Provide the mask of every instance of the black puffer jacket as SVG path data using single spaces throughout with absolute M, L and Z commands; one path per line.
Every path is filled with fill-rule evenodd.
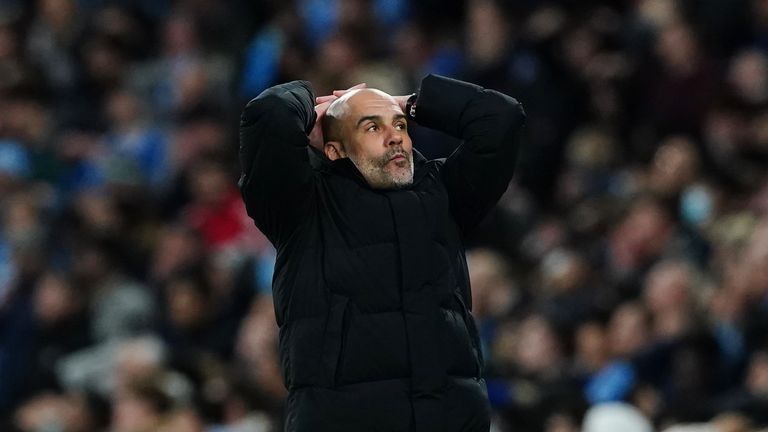
M 525 117 L 520 104 L 508 96 L 467 83 L 431 75 L 423 80 L 418 96 L 417 122 L 465 140 L 448 159 L 427 161 L 414 150 L 414 185 L 402 190 L 372 190 L 349 158 L 331 162 L 309 147 L 307 135 L 315 122 L 312 90 L 307 82 L 298 81 L 272 87 L 248 104 L 242 116 L 240 157 L 243 169 L 240 186 L 250 216 L 278 249 L 273 291 L 279 334 L 279 345 L 285 384 L 289 390 L 287 431 L 488 431 L 489 413 L 478 335 L 470 310 L 471 296 L 461 236 L 478 223 L 501 196 L 511 179 L 518 149 L 518 136 Z

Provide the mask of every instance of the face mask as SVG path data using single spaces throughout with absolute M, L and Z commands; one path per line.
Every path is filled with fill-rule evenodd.
M 685 189 L 680 201 L 680 216 L 687 224 L 698 227 L 709 221 L 712 215 L 713 207 L 713 200 L 710 191 L 704 185 L 698 184 Z

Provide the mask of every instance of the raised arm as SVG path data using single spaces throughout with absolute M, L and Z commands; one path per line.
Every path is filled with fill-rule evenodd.
M 240 159 L 242 172 L 239 184 L 248 213 L 273 244 L 277 245 L 289 235 L 306 215 L 312 200 L 312 184 L 313 174 L 308 155 L 309 134 L 315 125 L 316 115 L 313 102 L 314 97 L 310 84 L 305 81 L 294 81 L 269 88 L 247 104 L 241 116 L 240 131 Z
M 450 198 L 451 211 L 462 229 L 466 231 L 478 224 L 504 193 L 514 173 L 525 117 L 521 104 L 513 98 L 496 91 L 485 89 L 476 85 L 444 77 L 429 75 L 422 81 L 416 105 L 416 120 L 420 125 L 439 130 L 464 141 L 445 162 L 442 168 L 442 176 Z

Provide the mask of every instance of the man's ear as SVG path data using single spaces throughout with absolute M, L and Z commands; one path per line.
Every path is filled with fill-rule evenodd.
M 343 147 L 340 142 L 336 141 L 329 141 L 324 144 L 324 152 L 327 158 L 333 161 L 341 158 L 346 157 Z

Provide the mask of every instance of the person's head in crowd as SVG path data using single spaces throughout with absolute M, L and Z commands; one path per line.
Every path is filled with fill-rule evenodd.
M 739 283 L 744 291 L 750 298 L 761 299 L 765 297 L 768 289 L 768 252 L 768 220 L 764 219 L 757 226 L 744 250 L 736 272 L 737 283 Z
M 66 424 L 66 401 L 61 397 L 51 393 L 36 396 L 27 401 L 16 411 L 14 421 L 16 427 L 23 431 L 35 431 L 55 428 L 61 430 Z
M 110 406 L 106 401 L 92 394 L 74 392 L 74 393 L 59 394 L 49 393 L 38 395 L 24 402 L 16 411 L 14 415 L 14 425 L 18 430 L 26 432 L 33 432 L 53 430 L 68 432 L 85 432 L 97 430 L 104 430 L 109 426 Z
M 111 396 L 117 396 L 131 391 L 138 384 L 156 388 L 176 406 L 187 404 L 193 400 L 195 389 L 190 378 L 172 367 L 173 361 L 170 356 L 175 354 L 167 345 L 155 335 L 146 332 L 139 336 L 124 338 L 117 343 L 110 346 L 112 351 L 108 370 L 103 373 L 107 374 L 103 378 L 107 393 Z M 194 374 L 195 372 L 187 369 L 186 372 Z
M 23 50 L 22 45 L 23 39 L 17 23 L 17 18 L 8 17 L 4 20 L 0 17 L 0 72 L 0 94 L 19 84 L 24 78 L 23 74 L 24 66 L 21 61 Z M 0 119 L 0 131 L 3 131 L 3 121 Z M 0 96 L 0 109 L 3 109 L 2 98 Z M 2 15 L 2 11 L 0 11 L 0 16 Z
M 759 34 L 766 34 L 768 31 L 768 1 L 764 0 L 753 0 L 751 3 L 751 14 L 752 20 L 751 22 L 755 29 L 755 32 Z
M 188 111 L 201 104 L 205 103 L 209 82 L 209 74 L 202 64 L 194 63 L 179 72 L 177 80 L 174 83 L 175 87 L 174 92 L 174 112 L 176 113 Z
M 466 28 L 467 28 L 467 55 L 472 65 L 479 68 L 494 66 L 503 59 L 508 49 L 512 35 L 512 25 L 503 8 L 502 3 L 494 0 L 471 1 L 468 5 Z
M 271 299 L 263 296 L 255 299 L 251 306 L 249 313 L 240 329 L 240 334 L 238 338 L 238 347 L 239 355 L 247 360 L 256 361 L 276 339 L 277 335 L 277 326 L 271 322 L 274 318 L 273 304 Z
M 694 270 L 689 264 L 678 260 L 665 260 L 656 264 L 650 271 L 645 280 L 643 291 L 643 297 L 645 305 L 653 317 L 656 336 L 669 337 L 680 335 L 692 326 L 696 311 L 695 306 L 695 295 L 693 291 L 695 280 Z
M 102 239 L 84 238 L 81 243 L 76 244 L 72 246 L 73 251 L 71 264 L 72 276 L 76 282 L 86 290 L 98 289 L 101 285 L 108 281 L 113 277 L 123 272 L 123 268 L 120 262 L 121 250 L 118 242 L 114 239 Z
M 92 238 L 113 238 L 119 236 L 124 228 L 124 219 L 114 195 L 108 193 L 102 190 L 85 190 L 82 192 L 73 196 L 72 208 L 73 214 L 73 222 L 72 229 L 76 230 L 78 236 L 82 236 Z
M 713 271 L 723 276 L 724 285 L 728 285 L 735 281 L 741 262 L 741 255 L 750 241 L 759 223 L 759 219 L 752 212 L 742 211 L 735 211 L 730 213 L 723 214 L 708 230 L 708 234 L 712 240 L 713 254 L 711 265 Z
M 763 398 L 768 397 L 768 350 L 764 349 L 759 350 L 754 352 L 749 360 L 749 364 L 747 368 L 747 372 L 745 378 L 745 385 L 748 391 L 753 395 L 758 396 Z
M 572 294 L 586 283 L 589 273 L 589 268 L 586 259 L 574 250 L 566 248 L 556 248 L 545 255 L 543 259 L 540 263 L 539 270 L 542 283 L 542 290 L 547 294 L 554 296 L 558 296 Z
M 750 418 L 742 414 L 733 412 L 728 412 L 716 416 L 710 421 L 706 423 L 697 423 L 677 424 L 663 429 L 662 432 L 750 432 L 756 430 Z
M 727 412 L 715 416 L 710 422 L 713 428 L 719 432 L 749 432 L 754 430 L 754 425 L 752 420 L 747 415 L 736 412 Z
M 590 126 L 575 131 L 569 138 L 566 150 L 566 158 L 569 167 L 580 171 L 593 172 L 601 172 L 611 167 L 616 161 L 617 153 L 615 138 L 610 132 L 601 128 L 594 126 Z
M 137 95 L 124 88 L 120 88 L 111 92 L 107 98 L 106 111 L 113 131 L 117 133 L 129 133 L 144 121 L 144 108 L 140 99 Z
M 386 32 L 382 31 L 385 24 L 380 10 L 374 10 L 374 1 L 366 0 L 339 0 L 337 9 L 336 26 L 339 33 L 351 35 L 357 42 L 359 47 L 363 47 L 360 53 L 373 59 L 375 53 L 382 52 L 382 44 L 386 42 L 385 37 Z
M 576 27 L 568 29 L 563 32 L 563 36 L 559 38 L 564 59 L 567 66 L 573 73 L 585 78 L 599 51 L 599 37 L 595 30 L 586 25 L 581 25 Z
M 756 215 L 768 215 L 768 177 L 767 179 L 762 180 L 760 185 L 752 196 L 750 200 L 749 207 Z
M 374 24 L 373 15 L 372 2 L 369 0 L 342 0 L 339 2 L 338 13 L 338 25 L 341 27 L 365 25 L 366 24 L 370 25 Z
M 174 124 L 170 151 L 173 169 L 181 173 L 193 168 L 194 163 L 201 159 L 205 159 L 211 154 L 220 154 L 226 149 L 228 134 L 227 124 L 224 114 L 214 107 L 204 104 L 180 113 Z
M 768 56 L 765 52 L 755 49 L 748 49 L 735 56 L 731 61 L 726 80 L 732 90 L 739 99 L 747 104 L 759 106 L 768 102 Z
M 527 232 L 520 245 L 520 254 L 533 261 L 540 261 L 545 255 L 561 245 L 565 242 L 568 232 L 569 226 L 563 221 L 558 218 L 551 217 L 544 220 L 538 223 Z
M 72 34 L 76 29 L 74 28 L 77 24 L 79 12 L 78 2 L 75 0 L 38 0 L 39 14 L 38 15 L 47 28 L 51 30 L 60 43 L 64 44 L 73 42 L 72 38 L 77 35 Z
M 579 422 L 575 421 L 573 417 L 564 413 L 555 413 L 547 417 L 544 432 L 577 432 L 580 430 L 578 426 Z
M 83 306 L 81 297 L 66 275 L 49 271 L 39 278 L 35 287 L 34 300 L 36 317 L 43 327 L 52 327 L 61 324 L 65 322 L 79 312 Z
M 312 80 L 320 83 L 320 88 L 326 86 L 330 88 L 332 82 L 345 82 L 348 73 L 355 70 L 363 63 L 364 48 L 360 46 L 358 35 L 348 32 L 338 32 L 333 34 L 322 42 L 320 49 L 319 61 L 316 66 L 317 72 L 317 76 Z
M 125 389 L 117 394 L 113 410 L 111 425 L 114 432 L 128 432 L 157 430 L 162 426 L 164 418 L 173 408 L 173 400 L 154 382 L 133 382 Z
M 0 217 L 2 218 L 1 233 L 4 239 L 12 245 L 30 245 L 44 241 L 46 232 L 44 224 L 45 217 L 44 210 L 44 200 L 35 194 L 24 193 L 23 190 L 15 193 L 7 195 L 2 199 L 3 207 L 0 211 Z
M 432 46 L 429 38 L 423 29 L 414 23 L 408 23 L 400 27 L 396 32 L 394 46 L 401 47 L 395 53 L 398 64 L 404 69 L 406 73 L 414 75 L 420 73 L 424 68 L 430 57 L 432 50 Z
M 681 9 L 679 4 L 675 2 L 671 2 L 663 0 L 641 0 L 635 12 L 643 23 L 649 26 L 655 31 L 670 25 L 681 19 Z
M 215 386 L 219 390 L 215 392 L 207 392 L 201 395 L 202 400 L 200 404 L 201 410 L 205 413 L 208 420 L 212 418 L 227 431 L 269 431 L 275 429 L 277 422 L 269 415 L 280 410 L 282 403 L 279 398 L 267 393 L 265 388 L 259 383 L 255 382 L 245 369 L 239 367 L 218 371 L 222 374 L 208 376 L 208 380 L 202 387 Z
M 203 103 L 210 90 L 211 81 L 214 71 L 210 70 L 203 61 L 200 43 L 201 35 L 196 18 L 184 11 L 172 13 L 166 20 L 163 30 L 163 55 L 165 59 L 172 63 L 174 67 L 168 69 L 169 75 L 162 78 L 168 80 L 164 83 L 169 87 L 170 97 L 167 102 L 171 115 L 186 112 Z
M 697 179 L 700 162 L 697 148 L 690 138 L 679 136 L 674 136 L 663 140 L 653 159 L 648 176 L 650 189 L 663 198 L 675 198 L 692 182 Z
M 86 42 L 80 47 L 81 51 L 82 62 L 88 82 L 95 88 L 102 92 L 106 92 L 118 88 L 125 76 L 127 69 L 127 55 L 122 48 L 113 38 L 103 35 L 97 35 Z
M 348 92 L 330 105 L 323 119 L 323 136 L 325 140 L 324 153 L 332 161 L 348 157 L 353 162 L 370 186 L 376 189 L 389 189 L 409 186 L 413 181 L 414 166 L 413 161 L 413 145 L 407 129 L 407 120 L 398 102 L 388 94 L 376 89 L 357 89 Z
M 748 136 L 748 119 L 744 112 L 727 105 L 715 105 L 706 112 L 702 129 L 703 143 L 707 151 L 713 157 L 719 159 L 732 159 L 738 156 L 740 149 L 744 146 Z M 741 178 L 738 172 L 733 174 Z
M 165 285 L 165 295 L 167 299 L 168 314 L 171 324 L 180 331 L 194 331 L 204 326 L 210 318 L 213 294 L 204 273 L 189 271 L 172 275 Z
M 627 271 L 631 272 L 653 260 L 661 254 L 674 231 L 674 223 L 667 209 L 662 206 L 658 201 L 650 198 L 641 198 L 633 201 L 625 216 L 614 229 L 610 238 L 611 263 L 618 274 Z
M 231 197 L 231 193 L 234 189 L 234 183 L 230 172 L 222 161 L 212 158 L 202 159 L 195 162 L 194 169 L 190 170 L 188 178 L 188 184 L 192 199 L 192 204 L 207 207 L 214 207 L 219 206 L 226 200 Z
M 109 37 L 125 48 L 126 52 L 132 60 L 141 59 L 152 51 L 153 35 L 149 33 L 148 23 L 142 21 L 137 13 L 124 5 L 117 3 L 103 5 L 104 6 L 94 11 L 89 23 L 95 33 Z
M 149 336 L 128 339 L 120 343 L 116 349 L 114 361 L 114 373 L 117 391 L 131 387 L 131 383 L 150 381 L 158 377 L 165 366 L 167 354 L 167 349 L 159 339 Z
M 509 269 L 504 257 L 499 253 L 489 249 L 476 248 L 467 253 L 467 262 L 472 290 L 472 310 L 476 318 L 481 320 L 486 317 L 493 318 L 500 318 L 510 311 L 520 297 L 519 290 L 509 274 Z
M 768 110 L 764 110 L 752 118 L 750 125 L 750 137 L 752 146 L 751 146 L 750 150 L 762 154 L 768 153 Z
M 186 407 L 171 411 L 165 418 L 164 422 L 157 430 L 157 432 L 203 432 L 206 430 L 203 418 L 193 407 Z
M 682 20 L 678 20 L 668 24 L 661 29 L 656 40 L 655 52 L 664 66 L 664 71 L 668 74 L 673 76 L 684 77 L 690 76 L 699 70 L 701 52 L 698 40 L 691 26 Z
M 44 149 L 55 125 L 49 102 L 41 90 L 30 90 L 28 91 L 21 91 L 6 98 L 2 104 L 3 114 L 0 124 L 0 135 L 15 140 L 28 149 L 40 151 Z
M 175 12 L 166 19 L 163 30 L 163 42 L 165 55 L 172 57 L 178 57 L 194 55 L 198 54 L 200 40 L 199 39 L 199 32 L 197 23 L 192 15 L 182 12 Z
M 274 313 L 274 306 L 270 296 L 257 296 L 251 306 L 249 314 L 244 320 L 239 330 L 236 349 L 237 356 L 244 364 L 251 380 L 259 386 L 269 398 L 282 398 L 286 393 L 281 377 L 277 348 L 278 328 L 275 322 Z
M 567 24 L 568 15 L 566 10 L 558 5 L 552 4 L 532 11 L 523 25 L 526 37 L 536 41 L 544 41 L 551 40 L 562 34 L 564 28 Z
M 9 262 L 16 268 L 15 272 L 19 280 L 34 281 L 39 274 L 45 269 L 48 257 L 48 251 L 45 246 L 48 234 L 48 230 L 45 224 L 45 200 L 40 195 L 18 191 L 0 200 L 4 204 L 4 208 L 0 209 L 0 237 L 11 253 Z
M 151 274 L 153 279 L 158 282 L 164 282 L 174 274 L 186 268 L 193 268 L 202 263 L 205 256 L 205 248 L 203 239 L 199 232 L 184 225 L 172 225 L 166 227 L 160 232 L 151 261 Z
M 624 359 L 630 358 L 641 350 L 652 341 L 650 325 L 651 318 L 642 303 L 630 301 L 621 304 L 614 311 L 608 325 L 608 342 L 611 355 L 613 357 Z
M 521 373 L 542 379 L 555 378 L 562 373 L 564 349 L 550 322 L 542 315 L 532 314 L 520 321 L 513 330 L 513 342 L 510 359 L 517 370 Z
M 609 359 L 610 354 L 608 337 L 606 328 L 602 323 L 596 320 L 587 320 L 579 325 L 576 329 L 574 335 L 574 363 L 578 369 L 588 372 L 597 372 L 606 364 Z

